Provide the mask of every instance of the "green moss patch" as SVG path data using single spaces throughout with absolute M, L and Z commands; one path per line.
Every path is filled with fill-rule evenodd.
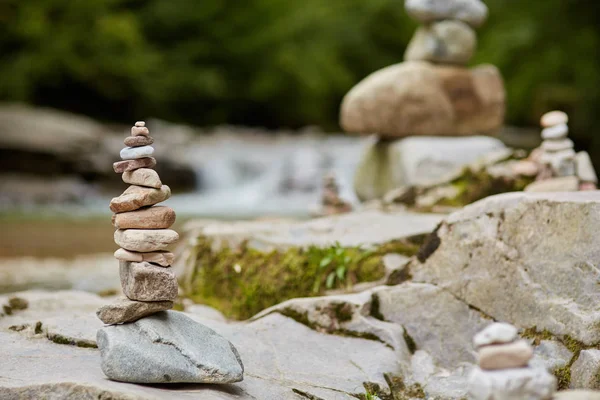
M 512 179 L 505 177 L 493 177 L 484 169 L 479 171 L 475 171 L 466 167 L 461 176 L 449 183 L 458 190 L 458 195 L 451 199 L 444 198 L 439 201 L 438 205 L 457 207 L 461 207 L 490 196 L 508 192 L 523 191 L 526 186 L 533 182 L 534 178 L 523 177 L 519 177 Z
M 383 278 L 385 272 L 382 257 L 388 253 L 398 253 L 412 256 L 419 250 L 421 238 L 411 240 L 393 241 L 373 248 L 351 247 L 343 247 L 338 244 L 324 248 L 312 246 L 306 249 L 294 247 L 284 250 L 261 251 L 250 247 L 245 243 L 235 248 L 223 247 L 213 252 L 211 238 L 199 237 L 195 249 L 194 270 L 190 281 L 186 286 L 186 295 L 194 301 L 217 308 L 229 318 L 246 319 L 266 308 L 292 298 L 324 295 L 326 290 L 348 288 L 357 283 L 373 281 Z M 338 310 L 343 314 L 344 310 Z
M 398 400 L 421 399 L 426 398 L 423 388 L 418 384 L 407 385 L 402 377 L 389 374 L 383 374 L 388 387 L 383 389 L 378 383 L 366 382 L 363 385 L 366 393 L 355 395 L 358 399 L 365 400 L 370 400 L 376 398 L 383 400 Z

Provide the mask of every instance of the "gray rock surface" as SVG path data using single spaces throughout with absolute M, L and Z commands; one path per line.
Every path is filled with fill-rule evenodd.
M 571 368 L 571 377 L 570 388 L 577 389 L 585 388 L 590 389 L 600 389 L 600 350 L 596 349 L 589 349 L 587 350 L 582 350 L 578 358 L 573 364 Z
M 475 53 L 477 42 L 476 32 L 468 25 L 460 21 L 452 20 L 446 20 L 419 27 L 408 46 L 404 58 L 409 61 L 431 61 L 429 62 L 463 65 L 467 64 Z
M 492 371 L 484 371 L 476 367 L 472 371 L 469 377 L 469 395 L 472 400 L 550 400 L 556 389 L 556 379 L 543 368 L 520 368 Z
M 102 370 L 110 379 L 124 382 L 141 383 L 176 383 L 180 382 L 197 383 L 230 383 L 242 381 L 244 368 L 238 352 L 230 342 L 209 328 L 191 319 L 182 313 L 174 311 L 164 311 L 131 323 L 104 327 L 98 331 L 97 342 L 102 358 Z
M 456 19 L 461 20 L 475 27 L 482 25 L 487 18 L 488 10 L 486 5 L 481 0 L 405 0 L 405 8 L 409 15 L 418 21 L 425 23 L 446 19 Z
M 178 284 L 173 269 L 158 266 L 145 262 L 138 263 L 132 262 L 120 261 L 120 276 L 123 292 L 130 300 L 145 301 L 172 301 L 177 297 L 178 291 Z
M 556 393 L 553 399 L 556 400 L 600 400 L 600 392 L 596 391 L 578 390 L 570 390 Z
M 378 288 L 373 291 L 373 295 L 377 297 L 378 313 L 383 320 L 400 325 L 404 328 L 418 349 L 427 351 L 439 366 L 446 368 L 454 368 L 462 362 L 474 363 L 476 359 L 471 338 L 490 322 L 480 313 L 470 308 L 447 291 L 434 285 L 407 282 L 397 286 Z M 429 328 L 423 330 L 424 325 Z M 455 329 L 458 325 L 462 329 Z
M 97 315 L 100 320 L 106 324 L 114 324 L 132 322 L 149 315 L 162 311 L 168 310 L 173 308 L 173 301 L 164 301 L 146 302 L 134 301 L 127 298 L 121 298 L 113 303 L 102 306 L 97 312 Z
M 392 141 L 373 141 L 366 146 L 358 166 L 354 179 L 354 189 L 361 200 L 369 200 L 382 197 L 391 190 L 402 187 L 419 186 L 429 186 L 449 181 L 459 176 L 465 167 L 482 159 L 487 155 L 498 151 L 507 150 L 503 143 L 498 139 L 482 136 L 461 137 L 457 138 L 428 137 L 413 137 Z
M 534 347 L 534 356 L 530 362 L 530 366 L 538 366 L 546 368 L 547 370 L 551 372 L 558 368 L 561 368 L 567 365 L 573 357 L 573 353 L 563 344 L 555 340 L 542 340 L 539 345 Z
M 526 192 L 540 193 L 555 192 L 571 192 L 578 191 L 579 187 L 579 181 L 578 177 L 574 176 L 566 176 L 562 177 L 551 178 L 546 180 L 536 181 L 528 185 L 524 190 Z
M 600 276 L 600 271 L 597 267 L 600 251 L 597 245 L 598 229 L 600 222 L 600 192 L 576 192 L 572 193 L 511 193 L 489 197 L 450 215 L 429 239 L 426 248 L 410 266 L 414 281 L 439 285 L 459 300 L 498 320 L 509 322 L 521 328 L 537 327 L 540 331 L 545 329 L 557 336 L 568 335 L 588 345 L 600 343 L 600 331 L 596 328 L 600 322 L 600 312 L 597 306 L 600 296 L 596 283 Z
M 403 372 L 398 362 L 397 353 L 385 344 L 375 340 L 321 333 L 282 315 L 274 313 L 248 323 L 226 323 L 201 318 L 193 314 L 186 314 L 191 318 L 208 326 L 227 339 L 238 349 L 246 367 L 244 381 L 235 384 L 215 385 L 202 385 L 194 384 L 161 386 L 131 385 L 106 379 L 100 367 L 101 359 L 99 350 L 52 343 L 41 334 L 29 335 L 27 331 L 13 332 L 6 327 L 17 321 L 29 321 L 18 316 L 28 314 L 32 321 L 40 321 L 45 325 L 45 314 L 67 319 L 76 314 L 87 313 L 96 321 L 96 325 L 82 325 L 85 335 L 94 335 L 102 323 L 92 314 L 94 310 L 107 300 L 91 294 L 72 294 L 62 291 L 55 301 L 46 295 L 38 299 L 26 292 L 19 297 L 31 299 L 31 305 L 28 309 L 0 319 L 0 346 L 3 358 L 0 364 L 0 398 L 65 398 L 68 394 L 75 398 L 98 398 L 99 395 L 121 399 L 170 399 L 235 400 L 239 399 L 296 400 L 302 398 L 292 390 L 297 390 L 322 399 L 353 400 L 357 394 L 364 393 L 362 382 L 373 382 L 385 387 L 384 373 L 399 375 Z

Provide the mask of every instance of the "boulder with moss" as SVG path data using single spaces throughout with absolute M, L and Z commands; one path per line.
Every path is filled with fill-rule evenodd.
M 215 307 L 231 318 L 240 319 L 248 318 L 264 309 L 291 298 L 322 295 L 328 289 L 345 289 L 360 282 L 379 281 L 386 273 L 382 257 L 389 253 L 412 255 L 416 253 L 425 234 L 431 231 L 443 217 L 442 215 L 407 213 L 386 213 L 379 211 L 362 212 L 305 221 L 212 222 L 208 221 L 190 222 L 184 230 L 184 239 L 179 251 L 178 275 L 185 294 L 198 302 Z

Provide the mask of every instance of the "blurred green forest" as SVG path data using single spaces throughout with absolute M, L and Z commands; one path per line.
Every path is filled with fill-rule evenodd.
M 0 0 L 0 100 L 21 101 L 79 112 L 107 121 L 128 122 L 139 117 L 154 116 L 173 121 L 201 125 L 224 123 L 292 128 L 318 124 L 327 129 L 337 129 L 338 108 L 342 97 L 360 79 L 379 68 L 402 61 L 404 50 L 418 24 L 405 14 L 402 0 L 146 0 Z M 497 65 L 505 76 L 509 98 L 508 124 L 535 125 L 542 112 L 558 107 L 570 113 L 575 137 L 584 142 L 592 140 L 599 114 L 600 60 L 600 2 L 595 0 L 485 0 L 491 12 L 488 22 L 479 32 L 479 49 L 473 64 L 488 62 Z

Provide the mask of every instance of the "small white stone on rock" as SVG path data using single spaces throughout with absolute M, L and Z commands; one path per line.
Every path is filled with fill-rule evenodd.
M 552 111 L 543 115 L 540 120 L 541 126 L 546 128 L 551 127 L 562 124 L 568 124 L 568 115 L 561 111 Z
M 128 147 L 124 148 L 120 151 L 120 155 L 123 160 L 132 160 L 152 156 L 154 153 L 154 148 L 151 146 L 142 146 L 140 147 Z
M 535 192 L 539 193 L 550 192 L 571 192 L 578 191 L 579 187 L 579 181 L 577 177 L 573 176 L 567 176 L 565 177 L 560 177 L 537 181 L 530 184 L 523 190 L 526 192 Z
M 588 182 L 597 183 L 598 179 L 593 165 L 590 157 L 588 153 L 584 151 L 577 153 L 575 158 L 576 164 L 576 173 L 580 180 L 584 182 Z
M 550 152 L 556 152 L 564 150 L 573 149 L 574 145 L 573 141 L 567 138 L 560 140 L 544 140 L 541 146 L 543 150 Z
M 501 344 L 510 343 L 516 340 L 517 336 L 517 328 L 507 323 L 493 323 L 475 335 L 473 341 L 476 348 L 494 344 Z
M 145 127 L 145 121 L 137 121 L 135 124 L 136 127 Z
M 549 127 L 542 130 L 542 139 L 546 140 L 551 139 L 549 140 L 556 139 L 562 139 L 567 137 L 569 132 L 568 126 L 565 124 L 560 124 Z
M 520 340 L 512 343 L 485 346 L 479 349 L 479 364 L 482 369 L 489 370 L 507 369 L 525 367 L 533 356 L 533 348 L 524 340 Z
M 579 389 L 583 388 L 590 389 L 600 389 L 600 382 L 598 378 L 600 375 L 600 350 L 596 349 L 589 349 L 587 350 L 582 350 L 578 358 L 573 364 L 571 368 L 571 375 L 570 388 L 575 389 Z

